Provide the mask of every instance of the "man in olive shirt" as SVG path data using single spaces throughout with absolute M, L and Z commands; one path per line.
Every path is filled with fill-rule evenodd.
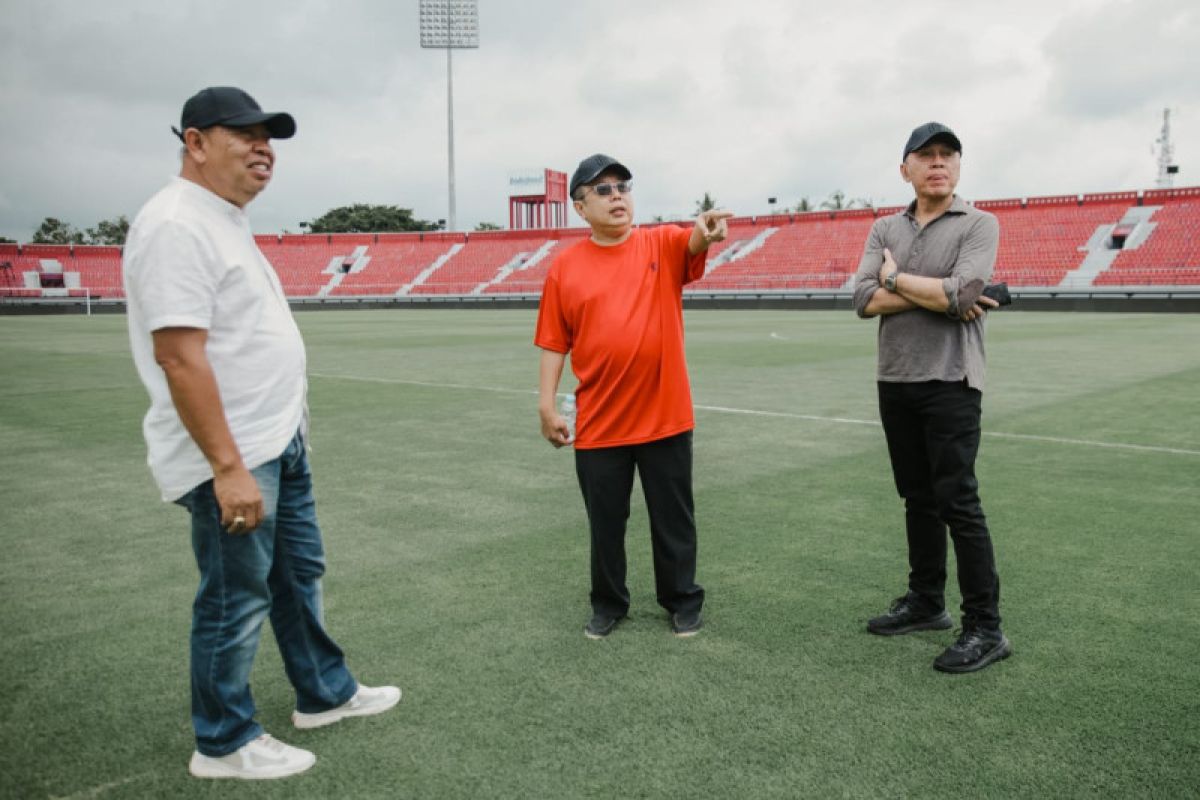
M 999 230 L 996 218 L 969 205 L 955 194 L 961 163 L 961 141 L 947 126 L 932 122 L 915 128 L 904 147 L 901 178 L 912 184 L 916 197 L 903 213 L 879 219 L 873 225 L 856 277 L 853 303 L 860 318 L 879 316 L 878 394 L 881 415 L 897 490 L 905 501 L 910 574 L 907 593 L 866 626 L 872 634 L 894 635 L 953 626 L 944 602 L 947 527 L 954 545 L 962 604 L 962 631 L 956 642 L 935 659 L 933 667 L 946 672 L 973 672 L 1010 655 L 1011 647 L 1000 628 L 998 578 L 990 536 L 978 495 L 974 464 L 980 440 L 981 394 L 985 378 L 984 312 L 997 304 L 981 294 L 991 275 L 997 251 Z

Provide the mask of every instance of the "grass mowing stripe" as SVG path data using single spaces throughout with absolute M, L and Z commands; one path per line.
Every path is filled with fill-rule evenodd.
M 535 395 L 539 393 L 534 390 L 437 382 L 409 380 L 347 375 L 335 375 L 326 373 L 308 372 L 309 377 L 316 377 L 328 379 L 385 384 L 409 385 L 433 388 L 463 389 L 473 391 L 481 391 L 501 393 Z
M 984 431 L 983 436 L 1071 445 L 1181 455 L 1200 456 L 1200 450 L 1115 442 L 1108 442 L 1016 433 Z M 530 395 L 538 395 L 537 391 L 533 390 L 463 384 L 332 374 L 311 372 L 309 377 L 385 384 L 408 385 L 435 388 L 462 389 L 472 391 Z M 871 426 L 879 427 L 879 420 L 869 420 L 728 407 L 696 404 L 694 409 L 718 413 Z

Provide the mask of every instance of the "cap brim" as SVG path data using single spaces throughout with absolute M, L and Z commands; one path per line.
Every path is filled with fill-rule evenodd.
M 283 139 L 291 138 L 296 133 L 296 124 L 292 116 L 285 112 L 249 112 L 244 114 L 237 115 L 218 123 L 228 127 L 247 127 L 258 124 L 262 124 L 266 126 L 272 138 Z
M 620 176 L 622 180 L 632 180 L 632 174 L 629 169 L 619 162 L 614 162 L 605 165 L 597 169 L 585 177 L 581 176 L 577 180 L 573 182 L 569 189 L 571 196 L 581 186 L 589 184 L 600 176 L 607 172 L 615 172 Z
M 939 139 L 944 140 L 951 144 L 957 152 L 962 153 L 962 148 L 961 143 L 955 134 L 945 131 L 940 131 L 932 134 L 919 143 L 908 149 L 905 154 L 905 158 L 911 153 L 921 149 Z

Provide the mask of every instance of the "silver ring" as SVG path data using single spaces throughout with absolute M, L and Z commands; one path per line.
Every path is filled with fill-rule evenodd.
M 233 522 L 233 526 L 241 527 L 244 526 L 246 521 L 244 517 L 239 515 L 234 518 Z

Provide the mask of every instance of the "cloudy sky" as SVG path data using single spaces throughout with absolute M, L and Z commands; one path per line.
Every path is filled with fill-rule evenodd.
M 484 221 L 507 224 L 507 177 L 512 170 L 544 166 L 570 172 L 581 157 L 600 150 L 619 157 L 634 171 L 639 218 L 685 216 L 705 190 L 738 214 L 764 213 L 770 196 L 789 206 L 804 196 L 819 202 L 836 190 L 889 205 L 907 200 L 896 166 L 909 129 L 932 118 L 953 126 L 965 144 L 961 194 L 974 199 L 1152 188 L 1157 168 L 1151 151 L 1165 108 L 1171 108 L 1180 186 L 1200 184 L 1200 8 L 1191 0 L 1012 0 L 1003 3 L 753 0 L 480 0 L 481 49 L 455 52 L 454 69 L 458 223 L 467 230 Z M 419 48 L 417 0 L 75 0 L 3 0 L 0 10 L 0 235 L 28 242 L 42 218 L 55 215 L 81 228 L 136 210 L 178 167 L 178 143 L 169 132 L 186 97 L 205 85 L 241 85 L 270 110 L 289 110 L 298 121 L 298 137 L 279 144 L 275 182 L 249 209 L 257 232 L 291 231 L 333 207 L 358 202 L 397 204 L 428 220 L 447 217 L 446 54 Z

